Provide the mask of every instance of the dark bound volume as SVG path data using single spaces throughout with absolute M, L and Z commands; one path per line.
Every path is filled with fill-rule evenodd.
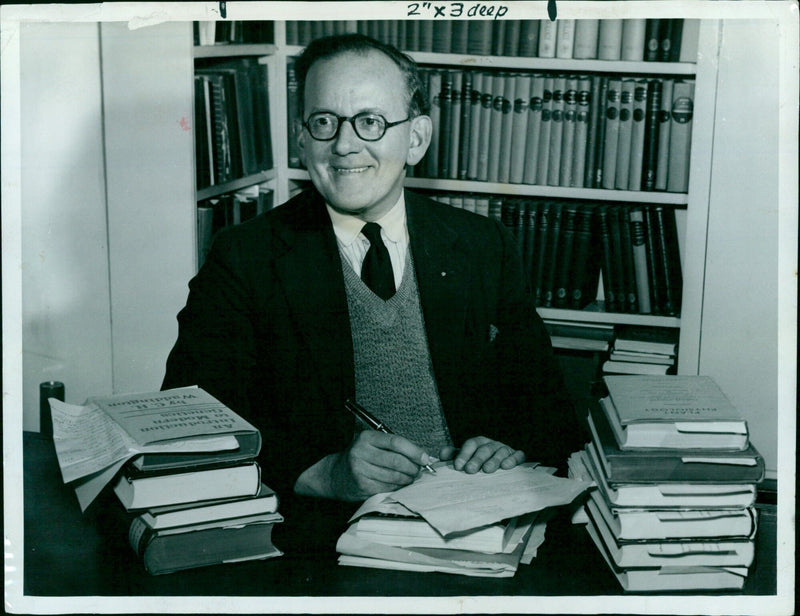
M 678 18 L 673 18 L 672 22 L 669 41 L 669 47 L 667 51 L 662 47 L 660 55 L 663 61 L 676 62 L 680 61 L 680 57 L 684 19 Z
M 288 163 L 290 168 L 301 168 L 302 166 L 300 159 L 299 150 L 297 142 L 297 129 L 299 125 L 298 110 L 298 83 L 293 60 L 289 59 L 287 62 L 287 122 L 288 144 Z
M 653 191 L 656 187 L 656 178 L 658 158 L 661 98 L 662 92 L 662 83 L 660 79 L 650 79 L 647 85 L 647 99 L 644 132 L 644 151 L 641 184 L 641 189 L 645 191 Z
M 438 53 L 450 53 L 452 48 L 452 26 L 453 22 L 449 20 L 433 21 L 433 34 L 432 51 Z
M 522 20 L 520 28 L 519 47 L 519 55 L 525 57 L 536 57 L 538 52 L 539 36 L 539 20 Z
M 521 23 L 521 20 L 509 20 L 505 22 L 505 37 L 502 55 L 514 57 L 519 55 Z
M 542 288 L 543 304 L 544 307 L 553 307 L 553 302 L 554 288 L 556 271 L 561 233 L 561 225 L 563 209 L 563 204 L 558 202 L 553 202 L 550 209 L 549 224 L 547 242 L 543 272 Z
M 472 145 L 471 141 L 472 137 L 472 113 L 473 71 L 464 71 L 462 77 L 461 104 L 460 137 L 460 144 L 458 150 L 458 170 L 457 177 L 461 180 L 466 180 L 468 176 L 470 154 Z
M 466 20 L 454 20 L 452 23 L 452 45 L 451 52 L 457 54 L 468 54 L 468 48 L 469 22 Z
M 661 281 L 662 286 L 659 290 L 662 297 L 662 314 L 679 317 L 681 305 L 682 281 L 682 273 L 678 246 L 676 220 L 674 208 L 662 205 L 654 205 L 653 210 L 655 226 L 659 249 L 660 268 L 663 273 Z
M 590 116 L 590 128 L 587 146 L 587 157 L 585 187 L 590 188 L 601 188 L 602 186 L 606 122 L 606 110 L 609 80 L 608 76 L 601 76 L 593 75 L 592 80 L 592 91 L 591 95 L 592 105 Z M 593 102 L 597 99 L 596 104 Z
M 644 225 L 644 215 L 642 206 L 634 206 L 629 211 L 631 234 L 631 239 L 638 306 L 640 313 L 647 314 L 651 313 L 650 296 L 650 284 L 647 258 L 646 235 Z
M 633 246 L 631 238 L 630 217 L 629 207 L 625 206 L 618 206 L 617 213 L 619 222 L 621 255 L 623 270 L 623 274 L 625 298 L 625 306 L 623 310 L 630 313 L 635 313 L 639 311 L 636 288 L 636 283 L 633 256 Z
M 195 103 L 194 107 L 195 121 L 196 178 L 196 185 L 198 189 L 208 187 L 214 183 L 213 169 L 211 165 L 211 154 L 213 146 L 209 144 L 210 132 L 210 112 L 205 105 L 210 96 L 207 91 L 207 82 L 203 76 L 195 75 L 194 80 L 194 89 Z
M 655 228 L 654 215 L 652 207 L 643 207 L 644 223 L 644 228 L 646 240 L 645 245 L 647 253 L 647 259 L 651 312 L 654 314 L 661 314 L 661 305 L 662 295 L 659 281 L 662 275 L 659 270 L 658 245 L 657 236 L 655 232 Z
M 636 191 L 641 190 L 644 159 L 648 85 L 647 80 L 643 79 L 636 82 L 634 90 L 632 114 L 631 145 L 628 184 L 628 190 Z
M 644 60 L 650 62 L 654 62 L 659 60 L 659 56 L 661 40 L 662 21 L 667 23 L 668 19 L 656 19 L 652 18 L 646 20 L 645 41 Z
M 439 163 L 442 119 L 441 114 L 441 100 L 442 78 L 440 71 L 431 68 L 428 73 L 428 86 L 430 101 L 430 115 L 432 122 L 432 127 L 431 142 L 425 157 L 425 168 L 426 176 L 430 178 L 435 178 L 439 177 Z
M 453 77 L 455 71 L 447 70 L 442 70 L 441 75 L 442 83 L 440 97 L 440 117 L 438 175 L 435 177 L 444 178 L 448 178 L 450 174 L 450 166 L 452 142 L 452 117 Z
M 571 290 L 569 300 L 569 307 L 575 309 L 581 309 L 596 298 L 599 272 L 599 261 L 594 249 L 595 245 L 593 231 L 594 214 L 592 207 L 579 207 L 574 225 L 573 267 L 571 277 Z
M 568 295 L 571 285 L 569 280 L 573 270 L 572 266 L 574 250 L 575 229 L 577 208 L 574 204 L 563 205 L 563 211 L 561 219 L 560 237 L 557 251 L 555 279 L 554 283 L 553 306 L 560 308 L 566 308 L 569 303 Z
M 544 297 L 543 286 L 547 243 L 551 203 L 550 201 L 540 202 L 538 209 L 538 220 L 536 234 L 534 253 L 534 259 L 532 267 L 532 285 L 534 300 L 537 306 L 543 305 Z
M 524 216 L 525 236 L 523 256 L 523 261 L 525 278 L 528 282 L 528 286 L 532 289 L 532 281 L 537 233 L 538 213 L 538 202 L 533 200 L 525 202 L 524 209 Z
M 490 55 L 491 51 L 492 33 L 492 21 L 488 20 L 469 20 L 468 27 L 467 53 L 473 55 Z
M 620 283 L 617 270 L 614 266 L 613 259 L 613 249 L 612 238 L 609 223 L 610 215 L 608 210 L 610 206 L 603 205 L 596 208 L 597 228 L 601 248 L 602 264 L 601 268 L 606 311 L 609 312 L 614 312 L 618 311 L 618 304 L 617 295 Z
M 462 125 L 462 101 L 463 93 L 462 89 L 463 79 L 463 72 L 457 70 L 452 73 L 453 80 L 450 101 L 450 122 L 449 143 L 448 147 L 449 151 L 449 161 L 447 167 L 447 175 L 442 175 L 443 178 L 458 179 L 460 163 L 460 151 L 459 146 L 461 141 Z

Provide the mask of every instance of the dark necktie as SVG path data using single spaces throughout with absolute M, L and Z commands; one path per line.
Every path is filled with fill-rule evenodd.
M 364 225 L 362 232 L 369 241 L 370 246 L 365 256 L 362 266 L 361 278 L 373 292 L 384 300 L 388 300 L 395 292 L 395 287 L 393 271 L 389 253 L 381 237 L 381 228 L 377 223 L 371 222 Z

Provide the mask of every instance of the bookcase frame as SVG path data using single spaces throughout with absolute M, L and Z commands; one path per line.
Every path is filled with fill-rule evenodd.
M 576 323 L 655 326 L 679 329 L 679 352 L 677 368 L 679 374 L 696 374 L 699 368 L 704 268 L 708 222 L 716 84 L 720 23 L 714 20 L 700 20 L 697 62 L 659 62 L 591 60 L 535 57 L 485 56 L 427 52 L 406 52 L 419 63 L 457 68 L 589 72 L 628 75 L 657 75 L 695 78 L 694 116 L 691 149 L 689 188 L 687 193 L 654 192 L 564 187 L 408 177 L 405 186 L 419 189 L 612 202 L 660 203 L 677 206 L 680 213 L 678 221 L 682 242 L 680 248 L 683 277 L 681 317 L 553 308 L 538 308 L 542 318 Z M 202 189 L 196 192 L 196 201 L 264 182 L 273 190 L 275 205 L 285 202 L 294 188 L 309 181 L 307 171 L 289 167 L 288 152 L 286 67 L 288 59 L 299 54 L 303 46 L 287 45 L 285 21 L 274 21 L 274 44 L 194 46 L 193 59 L 246 56 L 255 57 L 268 66 L 268 79 L 273 168 L 228 183 Z

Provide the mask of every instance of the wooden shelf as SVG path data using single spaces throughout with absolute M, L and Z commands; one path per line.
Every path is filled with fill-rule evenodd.
M 220 44 L 218 45 L 193 46 L 193 56 L 195 59 L 202 58 L 218 58 L 244 56 L 264 56 L 273 55 L 277 47 L 273 44 Z
M 200 201 L 227 193 L 239 190 L 253 185 L 272 180 L 275 178 L 275 171 L 271 169 L 224 183 L 203 188 L 196 191 L 196 201 Z

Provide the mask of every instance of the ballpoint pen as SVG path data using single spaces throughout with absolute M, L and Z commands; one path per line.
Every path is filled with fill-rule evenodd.
M 368 425 L 371 429 L 382 432 L 386 434 L 394 434 L 389 428 L 370 413 L 363 407 L 356 402 L 348 398 L 345 402 L 345 407 L 358 418 Z M 436 474 L 436 472 L 429 463 L 422 466 L 431 473 Z

